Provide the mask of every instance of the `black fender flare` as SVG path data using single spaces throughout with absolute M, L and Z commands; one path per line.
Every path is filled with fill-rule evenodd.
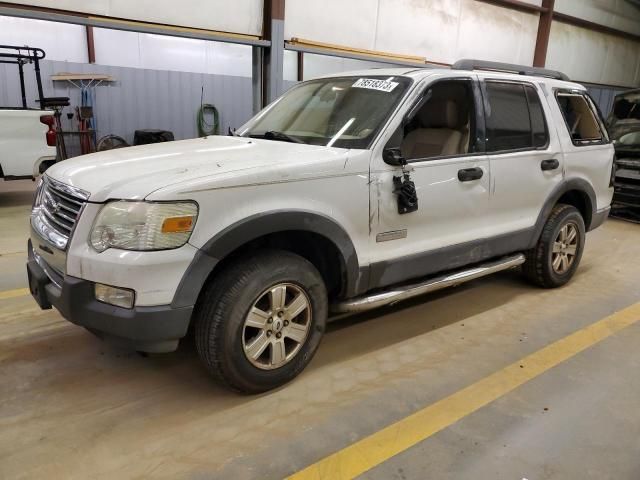
M 536 244 L 541 234 L 545 224 L 554 207 L 562 196 L 569 191 L 579 191 L 587 195 L 589 199 L 590 214 L 589 218 L 585 218 L 585 229 L 589 231 L 592 221 L 596 214 L 597 205 L 595 192 L 593 188 L 586 180 L 578 178 L 574 178 L 562 182 L 557 186 L 547 198 L 540 212 L 535 225 L 531 242 L 528 248 L 533 248 Z
M 286 231 L 306 231 L 315 233 L 324 237 L 336 246 L 341 255 L 346 278 L 345 295 L 357 294 L 360 285 L 366 285 L 366 280 L 362 276 L 356 251 L 349 235 L 341 226 L 332 219 L 319 213 L 300 210 L 277 210 L 253 215 L 237 222 L 219 232 L 198 250 L 183 276 L 174 296 L 171 306 L 175 308 L 194 305 L 205 282 L 218 263 L 235 250 L 248 242 L 269 234 Z

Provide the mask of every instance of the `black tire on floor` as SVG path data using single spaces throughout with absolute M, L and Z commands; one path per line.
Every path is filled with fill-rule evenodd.
M 202 294 L 195 311 L 195 342 L 198 353 L 206 368 L 219 383 L 234 391 L 251 394 L 263 392 L 285 384 L 294 378 L 307 366 L 317 349 L 325 329 L 328 310 L 328 305 L 326 289 L 321 275 L 309 261 L 288 251 L 274 250 L 265 250 L 238 260 L 218 275 Z M 272 287 L 280 284 L 287 284 L 304 292 L 310 306 L 309 328 L 304 341 L 295 356 L 281 367 L 268 370 L 259 368 L 250 362 L 243 348 L 246 338 L 245 319 L 256 302 Z M 268 346 L 265 354 L 274 347 Z
M 534 248 L 526 252 L 526 260 L 523 266 L 523 273 L 528 280 L 537 285 L 546 288 L 555 288 L 564 285 L 571 279 L 579 265 L 583 250 L 586 236 L 584 221 L 579 211 L 574 206 L 563 204 L 558 204 L 553 209 L 544 227 L 538 242 Z M 553 246 L 562 228 L 569 224 L 577 229 L 577 245 L 575 257 L 568 270 L 559 274 L 553 267 Z

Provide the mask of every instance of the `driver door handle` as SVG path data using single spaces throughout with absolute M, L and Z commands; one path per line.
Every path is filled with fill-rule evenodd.
M 548 160 L 543 160 L 541 163 L 541 170 L 545 171 L 558 169 L 559 165 L 559 161 L 556 159 L 546 159 Z
M 482 178 L 484 172 L 481 168 L 477 167 L 473 168 L 462 169 L 458 171 L 458 178 L 460 182 L 467 182 L 477 180 Z

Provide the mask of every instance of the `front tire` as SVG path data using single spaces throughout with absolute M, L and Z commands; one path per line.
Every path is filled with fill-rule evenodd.
M 260 393 L 285 384 L 298 375 L 310 361 L 318 347 L 325 328 L 328 310 L 327 293 L 322 277 L 315 267 L 304 258 L 287 251 L 270 250 L 246 257 L 223 271 L 204 291 L 195 312 L 195 337 L 197 351 L 206 368 L 218 382 L 231 389 L 243 393 Z
M 579 211 L 572 205 L 558 204 L 553 209 L 544 227 L 539 240 L 535 247 L 525 253 L 527 259 L 523 265 L 523 272 L 529 281 L 544 288 L 555 288 L 566 284 L 573 276 L 578 267 L 583 252 L 586 235 L 584 221 Z

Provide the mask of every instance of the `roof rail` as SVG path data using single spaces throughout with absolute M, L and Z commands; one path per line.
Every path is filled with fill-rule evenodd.
M 535 67 L 513 64 L 472 59 L 462 59 L 453 64 L 451 68 L 457 70 L 480 70 L 500 72 L 516 73 L 521 75 L 525 75 L 545 77 L 560 80 L 568 81 L 571 79 L 565 74 L 558 71 Z

